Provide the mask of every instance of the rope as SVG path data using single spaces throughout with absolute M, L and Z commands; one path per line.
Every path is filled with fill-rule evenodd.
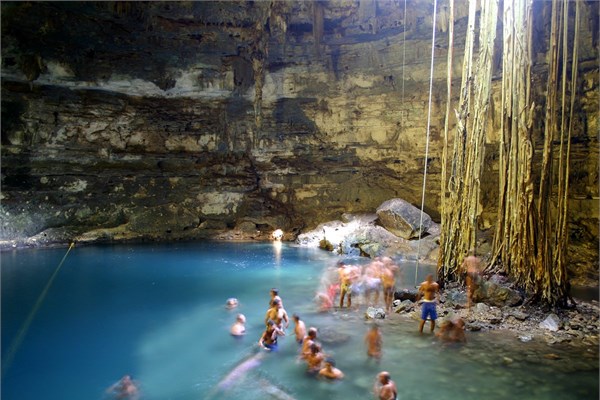
M 18 332 L 18 333 L 8 351 L 2 371 L 2 376 L 6 372 L 13 360 L 15 355 L 19 348 L 34 318 L 50 288 L 53 282 L 71 249 L 73 248 L 75 243 L 72 242 L 64 256 L 45 286 L 28 316 Z
M 415 287 L 417 284 L 417 275 L 419 266 L 421 237 L 422 232 L 423 214 L 425 195 L 428 155 L 430 131 L 431 112 L 432 94 L 433 74 L 434 62 L 435 40 L 436 22 L 437 0 L 434 0 L 434 7 L 432 23 L 432 37 L 431 54 L 430 77 L 429 88 L 428 111 L 425 155 L 424 166 L 423 181 L 421 205 L 419 228 L 419 238 L 417 250 L 417 256 L 415 270 Z
M 406 18 L 407 0 L 404 0 L 404 4 L 403 27 L 403 47 L 402 70 L 402 84 L 401 101 L 402 107 L 404 107 L 405 93 L 405 67 L 406 61 L 405 63 L 406 45 Z M 404 118 L 403 121 L 404 123 Z

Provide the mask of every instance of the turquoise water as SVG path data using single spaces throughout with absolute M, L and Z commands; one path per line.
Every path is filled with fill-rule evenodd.
M 380 364 L 367 360 L 363 339 L 368 327 L 364 320 L 360 298 L 354 298 L 361 311 L 337 311 L 320 314 L 313 299 L 324 272 L 335 264 L 337 257 L 324 251 L 271 244 L 190 243 L 161 245 L 127 245 L 76 247 L 70 252 L 24 334 L 18 333 L 67 249 L 37 250 L 2 253 L 1 278 L 2 400 L 103 399 L 105 389 L 125 374 L 131 374 L 142 390 L 142 399 L 268 399 L 272 398 L 321 399 L 372 399 L 371 387 L 378 371 L 389 370 L 398 386 L 400 399 L 598 399 L 598 349 L 578 349 L 535 342 L 521 343 L 513 334 L 500 332 L 469 334 L 466 346 L 444 347 L 428 334 L 417 335 L 418 322 L 396 313 L 382 323 L 384 354 Z M 298 346 L 290 336 L 281 339 L 279 353 L 265 354 L 262 361 L 225 391 L 216 389 L 219 381 L 241 362 L 258 352 L 256 343 L 261 334 L 271 287 L 278 287 L 288 313 L 299 313 L 308 325 L 319 327 L 325 352 L 333 356 L 347 378 L 337 383 L 318 381 L 304 374 L 304 365 L 296 360 Z M 247 316 L 247 335 L 239 341 L 227 333 L 239 311 Z M 403 264 L 405 286 L 413 286 L 414 265 Z M 239 298 L 239 308 L 229 311 L 223 306 L 229 297 Z M 544 357 L 550 353 L 560 356 L 559 361 Z M 418 279 L 428 271 L 423 267 Z

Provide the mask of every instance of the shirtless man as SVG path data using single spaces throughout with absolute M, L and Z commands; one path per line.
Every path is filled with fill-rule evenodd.
M 244 315 L 242 314 L 238 314 L 236 320 L 236 322 L 231 326 L 230 331 L 231 335 L 238 337 L 243 336 L 246 332 L 245 327 L 246 319 Z
M 397 389 L 396 385 L 393 380 L 391 380 L 390 374 L 386 371 L 381 371 L 377 376 L 377 380 L 374 386 L 374 392 L 378 399 L 383 400 L 397 400 Z
M 273 299 L 273 305 L 267 312 L 265 318 L 266 324 L 270 320 L 274 321 L 279 329 L 287 329 L 289 326 L 289 319 L 288 315 L 286 311 L 283 307 L 280 299 Z M 285 327 L 283 326 L 283 322 L 285 322 Z
M 315 343 L 317 336 L 317 328 L 311 326 L 308 330 L 307 336 L 304 337 L 302 344 L 301 352 L 300 357 L 304 359 L 309 355 L 311 350 L 310 349 L 313 343 Z
M 295 325 L 294 331 L 297 343 L 301 345 L 305 336 L 306 336 L 306 329 L 305 324 L 300 318 L 297 314 L 293 314 L 293 318 Z
M 419 331 L 421 333 L 423 332 L 423 328 L 428 316 L 430 317 L 431 321 L 431 327 L 430 331 L 433 332 L 435 328 L 435 320 L 437 319 L 436 306 L 436 296 L 439 292 L 439 285 L 433 281 L 433 276 L 429 274 L 424 282 L 422 282 L 419 288 L 419 296 L 422 292 L 424 298 L 421 307 L 422 308 L 421 315 L 421 321 Z
M 343 379 L 344 375 L 342 371 L 335 367 L 335 361 L 331 358 L 327 358 L 325 361 L 325 365 L 319 372 L 319 376 L 322 377 L 333 380 L 338 379 Z
M 273 305 L 274 300 L 278 300 L 280 301 L 282 306 L 283 306 L 283 303 L 281 298 L 279 295 L 279 290 L 276 288 L 272 288 L 270 291 L 270 299 L 269 306 L 272 307 Z
M 313 343 L 310 348 L 310 354 L 306 357 L 307 367 L 307 372 L 312 375 L 318 374 L 321 369 L 323 361 L 325 358 L 320 345 L 316 343 Z
M 385 306 L 385 310 L 390 313 L 392 308 L 394 298 L 395 286 L 396 279 L 394 274 L 398 267 L 392 263 L 391 259 L 388 260 L 381 269 L 381 279 L 383 290 Z
M 343 308 L 344 299 L 346 294 L 348 295 L 348 308 L 352 307 L 351 306 L 352 284 L 360 277 L 359 267 L 347 265 L 342 262 L 338 263 L 338 269 L 340 280 L 340 303 L 339 307 Z
M 474 292 L 477 288 L 479 283 L 480 263 L 480 259 L 475 256 L 475 252 L 472 248 L 469 252 L 467 257 L 463 260 L 462 269 L 466 274 L 465 282 L 467 287 L 467 309 L 470 311 L 472 304 L 473 300 L 472 300 Z
M 374 324 L 365 336 L 365 341 L 367 348 L 367 355 L 379 362 L 381 358 L 382 342 L 382 338 L 380 330 L 378 325 Z

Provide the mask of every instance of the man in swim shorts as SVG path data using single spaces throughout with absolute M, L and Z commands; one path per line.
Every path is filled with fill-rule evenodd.
M 422 334 L 424 325 L 428 317 L 431 319 L 431 327 L 430 331 L 433 332 L 435 328 L 435 320 L 437 319 L 436 304 L 436 296 L 439 292 L 439 285 L 433 281 L 433 276 L 429 274 L 424 282 L 422 282 L 419 288 L 419 295 L 423 294 L 423 301 L 421 305 L 421 321 L 419 331 Z

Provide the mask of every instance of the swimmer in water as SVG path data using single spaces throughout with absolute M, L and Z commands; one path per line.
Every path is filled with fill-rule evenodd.
M 246 331 L 245 327 L 246 319 L 244 315 L 242 314 L 238 314 L 236 320 L 236 322 L 231 326 L 230 331 L 231 335 L 238 337 L 245 335 Z
M 322 364 L 325 357 L 321 350 L 321 346 L 317 343 L 313 343 L 310 348 L 311 352 L 306 358 L 307 366 L 307 372 L 311 375 L 315 375 L 319 373 L 322 367 Z
M 310 353 L 312 344 L 316 342 L 317 334 L 317 328 L 311 326 L 308 330 L 307 336 L 305 336 L 302 343 L 302 347 L 301 351 L 300 356 L 301 359 L 305 359 Z
M 235 298 L 229 298 L 226 302 L 226 308 L 231 309 L 233 309 L 237 307 L 238 305 L 238 300 Z
M 131 379 L 130 375 L 125 375 L 117 382 L 108 388 L 106 392 L 110 395 L 115 399 L 124 400 L 135 400 L 139 399 L 139 391 L 133 380 Z
M 378 325 L 374 324 L 365 336 L 365 342 L 367 346 L 367 353 L 368 357 L 375 359 L 376 361 L 380 361 L 382 354 L 382 336 Z
M 382 371 L 377 375 L 377 379 L 374 388 L 374 392 L 378 399 L 383 400 L 397 400 L 397 388 L 395 382 L 391 379 L 390 374 L 386 371 Z
M 319 372 L 319 376 L 332 380 L 343 379 L 344 375 L 342 371 L 335 367 L 335 362 L 333 358 L 328 358 L 324 361 L 325 365 Z

